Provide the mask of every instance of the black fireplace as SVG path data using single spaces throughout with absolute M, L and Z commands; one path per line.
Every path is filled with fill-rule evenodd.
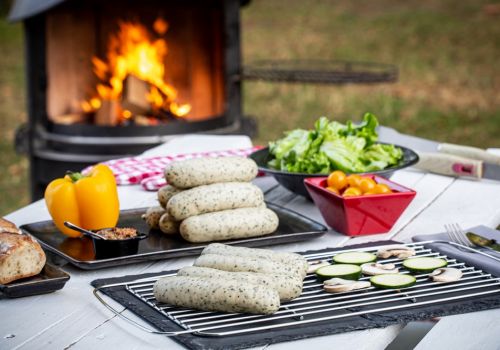
M 29 122 L 20 128 L 16 136 L 17 149 L 29 153 L 32 199 L 40 198 L 48 182 L 70 169 L 77 170 L 100 161 L 137 154 L 149 148 L 167 141 L 173 135 L 198 132 L 205 133 L 238 133 L 253 134 L 256 125 L 249 119 L 242 116 L 240 88 L 240 7 L 246 2 L 238 0 L 188 0 L 176 1 L 144 0 L 139 2 L 131 0 L 110 1 L 68 0 L 16 1 L 11 11 L 10 20 L 23 20 L 25 28 Z M 125 22 L 138 23 L 149 29 L 159 17 L 169 27 L 164 36 L 169 48 L 163 62 L 170 75 L 169 82 L 183 101 L 190 103 L 190 114 L 179 119 L 164 111 L 154 118 L 146 115 L 152 111 L 147 111 L 133 119 L 117 122 L 115 117 L 109 117 L 117 111 L 105 107 L 103 102 L 100 110 L 85 113 L 80 105 L 92 96 L 92 88 L 97 85 L 92 58 L 99 57 L 105 61 L 110 39 Z
M 355 62 L 310 60 L 292 61 L 263 61 L 242 68 L 240 49 L 240 11 L 250 0 L 16 0 L 10 14 L 10 20 L 24 22 L 25 33 L 28 98 L 28 123 L 20 127 L 16 135 L 16 148 L 29 156 L 32 200 L 41 198 L 47 183 L 69 170 L 78 170 L 101 161 L 135 155 L 164 142 L 175 135 L 188 133 L 239 134 L 254 135 L 257 127 L 253 119 L 242 115 L 241 102 L 241 83 L 243 79 L 330 84 L 391 82 L 397 80 L 397 69 L 389 65 Z M 152 56 L 155 64 L 143 59 Z

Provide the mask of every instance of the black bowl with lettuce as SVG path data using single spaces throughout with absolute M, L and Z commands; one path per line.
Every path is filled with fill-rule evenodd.
M 251 154 L 250 158 L 256 162 L 260 171 L 273 176 L 283 186 L 294 193 L 310 198 L 303 182 L 304 178 L 326 176 L 334 170 L 341 170 L 348 174 L 375 174 L 388 178 L 396 171 L 410 166 L 418 162 L 418 155 L 410 149 L 397 145 L 377 142 L 378 136 L 376 129 L 378 122 L 374 115 L 367 113 L 360 124 L 354 124 L 349 121 L 345 124 L 331 121 L 324 117 L 317 119 L 314 130 L 297 129 L 287 132 L 284 138 L 270 143 L 269 147 L 262 149 Z

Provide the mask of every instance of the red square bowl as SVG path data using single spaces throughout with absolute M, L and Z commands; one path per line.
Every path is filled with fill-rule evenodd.
M 326 189 L 326 177 L 306 178 L 304 182 L 308 191 L 327 224 L 337 231 L 345 234 L 351 236 L 363 235 L 388 232 L 415 196 L 416 192 L 412 190 L 379 176 L 372 175 L 365 176 L 371 178 L 376 182 L 388 185 L 393 191 L 393 193 L 350 197 L 343 197 L 332 192 Z

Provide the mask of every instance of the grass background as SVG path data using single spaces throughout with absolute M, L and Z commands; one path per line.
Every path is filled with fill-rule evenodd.
M 245 113 L 258 118 L 260 132 L 254 142 L 264 143 L 281 136 L 283 131 L 299 127 L 309 128 L 318 117 L 323 115 L 340 120 L 359 119 L 364 112 L 370 111 L 378 116 L 382 124 L 393 127 L 403 132 L 443 141 L 468 144 L 483 147 L 500 147 L 500 51 L 500 5 L 498 1 L 466 0 L 461 1 L 441 0 L 376 0 L 254 0 L 242 12 L 242 35 L 244 64 L 249 64 L 256 59 L 282 59 L 311 58 L 357 60 L 397 64 L 400 74 L 399 82 L 392 84 L 332 86 L 257 82 L 245 82 L 243 88 Z M 8 24 L 5 19 L 5 5 L 0 11 L 0 167 L 2 171 L 0 178 L 0 216 L 28 203 L 27 160 L 15 154 L 13 147 L 14 129 L 26 119 L 25 102 L 25 85 L 22 46 L 22 25 Z

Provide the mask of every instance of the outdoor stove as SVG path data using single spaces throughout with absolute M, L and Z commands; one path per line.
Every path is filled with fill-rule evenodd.
M 201 1 L 197 0 L 183 1 L 81 1 L 47 0 L 43 1 L 17 1 L 11 12 L 10 20 L 23 20 L 25 25 L 29 123 L 18 132 L 16 143 L 19 149 L 24 149 L 30 155 L 32 194 L 33 198 L 41 197 L 46 184 L 69 169 L 76 170 L 103 160 L 137 154 L 168 139 L 171 135 L 196 132 L 253 134 L 256 126 L 241 114 L 240 85 L 240 47 L 239 22 L 240 0 Z
M 344 62 L 329 62 L 326 66 L 319 61 L 275 62 L 265 61 L 244 69 L 241 65 L 240 40 L 240 10 L 249 0 L 199 0 L 171 1 L 149 0 L 138 1 L 56 0 L 16 0 L 10 14 L 10 20 L 23 20 L 25 28 L 29 123 L 20 127 L 16 136 L 16 149 L 29 155 L 31 192 L 33 200 L 40 198 L 48 182 L 69 170 L 78 170 L 101 161 L 135 155 L 166 141 L 174 135 L 189 133 L 238 133 L 252 135 L 256 132 L 256 124 L 252 119 L 242 115 L 241 100 L 241 79 L 318 83 L 373 83 L 397 80 L 397 70 L 391 66 Z

